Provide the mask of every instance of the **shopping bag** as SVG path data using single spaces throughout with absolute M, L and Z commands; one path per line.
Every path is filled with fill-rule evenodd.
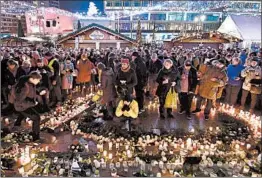
M 164 107 L 167 108 L 177 109 L 177 104 L 178 96 L 176 92 L 175 91 L 174 87 L 171 87 L 167 94 L 165 101 L 165 103 Z
M 92 97 L 92 101 L 95 102 L 99 101 L 103 95 L 103 91 L 102 90 L 98 90 L 98 92 Z

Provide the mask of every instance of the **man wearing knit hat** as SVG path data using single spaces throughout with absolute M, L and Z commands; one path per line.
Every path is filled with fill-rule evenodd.
M 121 68 L 118 70 L 116 78 L 117 89 L 120 94 L 123 95 L 128 94 L 132 94 L 133 92 L 134 87 L 137 85 L 137 78 L 136 74 L 134 70 L 130 68 L 130 65 L 128 57 L 124 56 L 123 56 L 121 60 Z

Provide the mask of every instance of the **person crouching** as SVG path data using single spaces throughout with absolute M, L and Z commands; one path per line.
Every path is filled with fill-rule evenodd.
M 139 110 L 137 101 L 133 99 L 133 98 L 130 94 L 126 94 L 120 101 L 116 110 L 116 113 L 115 113 L 117 117 L 121 117 L 124 119 L 126 126 L 126 128 L 129 132 L 130 130 L 130 123 L 131 119 L 136 119 L 138 116 Z
M 16 85 L 13 92 L 14 92 L 12 96 L 14 96 L 14 107 L 18 114 L 18 117 L 15 123 L 15 126 L 20 126 L 23 119 L 27 118 L 27 117 L 31 119 L 33 121 L 32 132 L 33 141 L 40 139 L 40 116 L 38 112 L 36 111 L 36 107 L 38 104 L 37 99 L 36 86 L 40 81 L 42 77 L 40 73 L 36 71 L 32 71 L 29 75 L 21 77 L 20 79 Z M 44 95 L 45 93 L 43 92 L 39 95 Z

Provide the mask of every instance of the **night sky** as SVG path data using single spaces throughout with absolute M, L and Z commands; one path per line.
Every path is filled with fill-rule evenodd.
M 69 1 L 71 0 L 63 0 L 65 1 L 60 1 L 60 8 L 63 9 L 73 12 L 86 12 L 88 11 L 89 3 L 90 2 L 94 2 L 99 10 L 99 11 L 103 12 L 104 9 L 103 4 L 103 0 L 73 0 Z

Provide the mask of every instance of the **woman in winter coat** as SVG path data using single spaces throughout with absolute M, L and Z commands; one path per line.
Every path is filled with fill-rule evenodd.
M 231 106 L 236 104 L 238 94 L 241 88 L 242 82 L 240 76 L 241 78 L 241 72 L 245 67 L 242 65 L 241 60 L 241 59 L 236 57 L 232 59 L 232 64 L 231 64 L 227 67 L 227 71 L 228 81 L 226 88 L 226 97 L 225 99 L 228 104 L 231 105 Z
M 64 94 L 64 98 L 66 98 L 67 94 L 71 94 L 72 91 L 71 91 L 73 87 L 73 78 L 74 66 L 72 62 L 71 63 L 71 58 L 69 57 L 67 58 L 66 58 L 65 62 L 61 63 L 61 67 L 62 81 L 62 93 Z
M 77 81 L 80 85 L 80 91 L 81 89 L 82 93 L 85 93 L 85 89 L 88 88 L 91 81 L 91 76 L 93 68 L 94 70 L 94 65 L 88 58 L 87 54 L 82 54 L 81 59 L 77 62 L 77 66 L 78 72 Z
M 164 111 L 165 112 L 164 106 L 167 94 L 172 86 L 173 87 L 174 87 L 176 92 L 179 93 L 180 91 L 180 76 L 177 70 L 173 67 L 173 63 L 172 60 L 168 59 L 165 59 L 163 66 L 164 66 L 159 72 L 156 81 L 158 84 L 156 94 L 159 98 L 160 106 L 159 105 L 160 118 L 164 119 L 165 117 Z M 172 112 L 172 108 L 167 108 L 167 115 L 169 118 L 173 118 Z
M 115 83 L 115 76 L 113 71 L 112 68 L 107 67 L 102 63 L 98 63 L 97 67 L 100 75 L 99 76 L 100 86 L 103 92 L 102 100 L 102 104 L 106 106 L 106 108 L 104 111 L 104 118 L 109 119 L 113 119 L 114 114 L 113 112 L 114 102 L 117 96 L 116 92 Z
M 250 92 L 251 94 L 251 99 L 250 112 L 253 112 L 254 109 L 256 104 L 258 95 L 260 96 L 262 88 L 261 90 L 262 85 L 261 81 L 262 77 L 261 67 L 259 66 L 258 65 L 258 61 L 256 57 L 255 57 L 251 59 L 251 61 L 250 66 L 246 67 L 243 71 L 242 69 L 241 75 L 244 79 L 245 78 L 243 85 L 242 95 L 241 102 L 241 107 L 244 108 L 244 107 L 248 93 Z
M 201 66 L 199 71 L 200 75 L 200 79 L 199 90 L 198 92 L 200 97 L 198 98 L 197 103 L 196 110 L 192 111 L 193 114 L 197 113 L 201 111 L 201 104 L 204 99 L 207 99 L 207 105 L 205 108 L 204 115 L 205 113 L 205 119 L 208 120 L 209 118 L 209 114 L 212 107 L 212 104 L 216 99 L 221 97 L 221 94 L 224 86 L 225 86 L 228 79 L 227 78 L 225 67 L 225 62 L 224 60 L 221 60 L 217 61 L 213 61 L 211 65 L 207 65 L 207 64 Z
M 33 141 L 40 139 L 40 116 L 36 109 L 37 104 L 38 106 L 38 102 L 37 100 L 38 96 L 36 90 L 36 85 L 40 82 L 41 78 L 41 74 L 36 71 L 32 71 L 29 75 L 21 77 L 20 79 L 14 88 L 11 95 L 10 102 L 14 102 L 14 107 L 18 114 L 18 117 L 14 125 L 16 126 L 20 126 L 23 119 L 27 118 L 27 117 L 31 119 L 33 121 L 32 132 Z M 44 95 L 45 93 L 44 91 L 39 93 L 40 95 Z

